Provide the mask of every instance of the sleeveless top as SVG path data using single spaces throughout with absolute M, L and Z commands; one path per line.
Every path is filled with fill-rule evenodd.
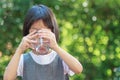
M 57 55 L 53 61 L 49 64 L 43 65 L 39 64 L 34 61 L 29 53 L 25 54 L 24 55 L 23 60 L 24 58 L 24 62 L 23 65 L 24 63 L 23 72 L 23 80 L 66 80 L 65 77 L 66 79 L 66 75 L 64 75 L 64 71 L 62 62 L 61 58 Z

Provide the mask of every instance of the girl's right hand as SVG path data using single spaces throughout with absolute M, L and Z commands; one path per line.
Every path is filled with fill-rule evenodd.
M 38 41 L 33 40 L 39 35 L 35 32 L 37 31 L 34 31 L 32 32 L 26 36 L 23 37 L 21 43 L 19 45 L 18 49 L 22 51 L 23 52 L 29 48 L 34 49 L 32 46 L 32 44 L 36 43 Z

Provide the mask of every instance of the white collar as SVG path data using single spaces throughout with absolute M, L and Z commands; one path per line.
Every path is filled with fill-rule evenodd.
M 42 65 L 51 63 L 54 59 L 57 54 L 56 52 L 52 50 L 49 54 L 43 55 L 38 55 L 34 54 L 31 50 L 30 54 L 35 62 L 39 64 L 43 64 Z

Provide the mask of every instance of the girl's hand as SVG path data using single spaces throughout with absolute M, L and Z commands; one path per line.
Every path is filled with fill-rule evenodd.
M 23 52 L 29 48 L 33 49 L 32 44 L 37 42 L 33 39 L 35 38 L 39 35 L 34 33 L 36 33 L 36 31 L 34 31 L 32 32 L 26 36 L 23 37 L 21 43 L 19 45 L 18 49 L 22 51 Z
M 39 36 L 43 38 L 43 39 L 47 39 L 49 42 L 49 47 L 54 50 L 57 46 L 58 48 L 58 46 L 55 35 L 52 31 L 51 33 L 51 30 L 47 29 L 42 29 L 37 32 L 39 32 Z

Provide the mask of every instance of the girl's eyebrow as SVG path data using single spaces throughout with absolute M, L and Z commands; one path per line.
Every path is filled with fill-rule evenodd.
M 30 28 L 35 30 L 39 30 L 41 29 L 34 28 Z
M 38 29 L 36 28 L 30 28 L 33 29 Z
M 40 28 L 41 29 L 37 28 L 37 26 L 31 26 L 30 30 L 31 29 L 34 29 L 38 31 L 39 30 L 44 29 L 49 29 L 49 28 L 45 26 L 41 26 Z

